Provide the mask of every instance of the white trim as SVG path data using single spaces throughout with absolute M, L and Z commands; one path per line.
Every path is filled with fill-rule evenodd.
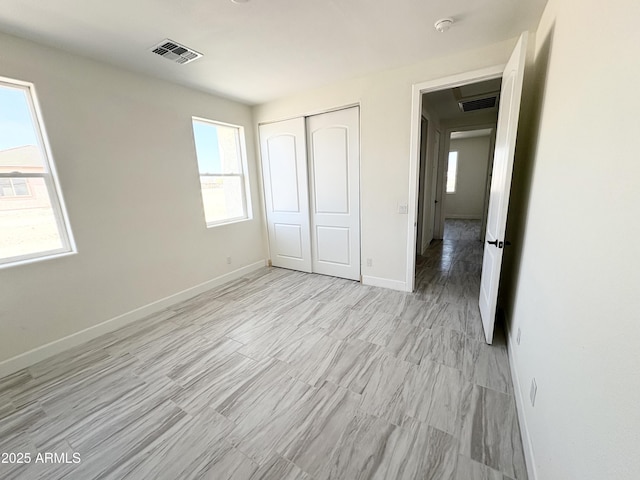
M 249 273 L 266 266 L 265 260 L 261 260 L 179 292 L 130 311 L 93 326 L 11 358 L 0 362 L 0 378 L 4 377 L 36 363 L 92 340 L 102 335 L 112 332 L 129 324 L 165 309 L 170 306 L 193 297 L 228 282 L 239 278 Z
M 520 434 L 522 442 L 528 476 L 529 480 L 538 480 L 534 454 L 528 426 L 524 412 L 525 406 L 524 397 L 515 363 L 515 356 L 513 350 L 514 346 L 511 340 L 511 336 L 509 331 L 506 332 L 509 362 L 513 385 L 515 394 L 514 395 L 520 430 Z
M 362 284 L 365 285 L 378 287 L 401 291 L 408 291 L 406 287 L 406 283 L 401 281 L 383 278 L 371 276 L 362 276 Z
M 406 276 L 406 291 L 413 291 L 415 278 L 415 254 L 418 190 L 419 144 L 420 123 L 422 111 L 421 104 L 422 94 L 455 87 L 470 83 L 482 81 L 501 77 L 504 70 L 504 65 L 497 65 L 481 69 L 416 84 L 412 86 L 411 128 L 410 137 L 409 181 L 408 222 Z
M 22 266 L 25 265 L 42 261 L 46 261 L 63 257 L 75 255 L 78 253 L 76 251 L 56 250 L 55 251 L 43 252 L 40 256 L 26 255 L 19 257 L 13 257 L 13 261 L 6 263 L 0 262 L 0 270 L 2 269 Z

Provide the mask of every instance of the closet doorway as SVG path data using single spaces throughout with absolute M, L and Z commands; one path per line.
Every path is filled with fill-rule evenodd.
M 316 115 L 260 125 L 259 130 L 265 203 L 271 262 L 274 266 L 356 280 L 360 281 L 360 270 L 359 107 L 353 107 Z

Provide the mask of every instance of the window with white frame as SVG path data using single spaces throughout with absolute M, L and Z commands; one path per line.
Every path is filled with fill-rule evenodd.
M 455 193 L 456 191 L 457 174 L 458 160 L 458 151 L 450 151 L 448 157 L 448 161 L 446 183 L 446 193 Z
M 205 218 L 207 226 L 213 226 L 245 219 L 250 217 L 248 194 L 248 183 L 246 161 L 244 133 L 243 127 L 193 117 L 193 128 Z
M 69 225 L 63 207 L 52 160 L 48 147 L 41 117 L 37 108 L 33 84 L 0 78 L 0 267 L 31 259 L 50 256 L 74 251 Z

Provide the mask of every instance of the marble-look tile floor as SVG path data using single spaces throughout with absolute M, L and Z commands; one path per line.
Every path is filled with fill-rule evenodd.
M 499 336 L 495 346 L 484 345 L 477 303 L 481 252 L 477 222 L 448 221 L 444 241 L 435 242 L 424 257 L 418 258 L 417 292 L 409 294 L 365 286 L 346 280 L 273 268 L 261 270 L 0 380 L 0 452 L 31 453 L 32 464 L 0 464 L 1 479 L 274 479 L 346 479 L 521 480 L 527 478 L 504 341 Z M 34 463 L 37 453 L 56 453 L 72 463 Z M 73 463 L 73 453 L 79 454 L 80 463 Z

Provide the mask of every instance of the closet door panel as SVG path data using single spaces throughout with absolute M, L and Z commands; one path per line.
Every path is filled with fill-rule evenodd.
M 312 272 L 310 227 L 310 215 L 306 149 L 305 122 L 304 117 L 260 126 L 259 130 L 265 203 L 271 260 L 274 266 L 287 268 L 308 272 Z
M 307 132 L 310 176 L 312 267 L 313 272 L 356 280 L 360 280 L 359 158 L 359 109 L 356 107 L 313 116 L 307 118 Z

